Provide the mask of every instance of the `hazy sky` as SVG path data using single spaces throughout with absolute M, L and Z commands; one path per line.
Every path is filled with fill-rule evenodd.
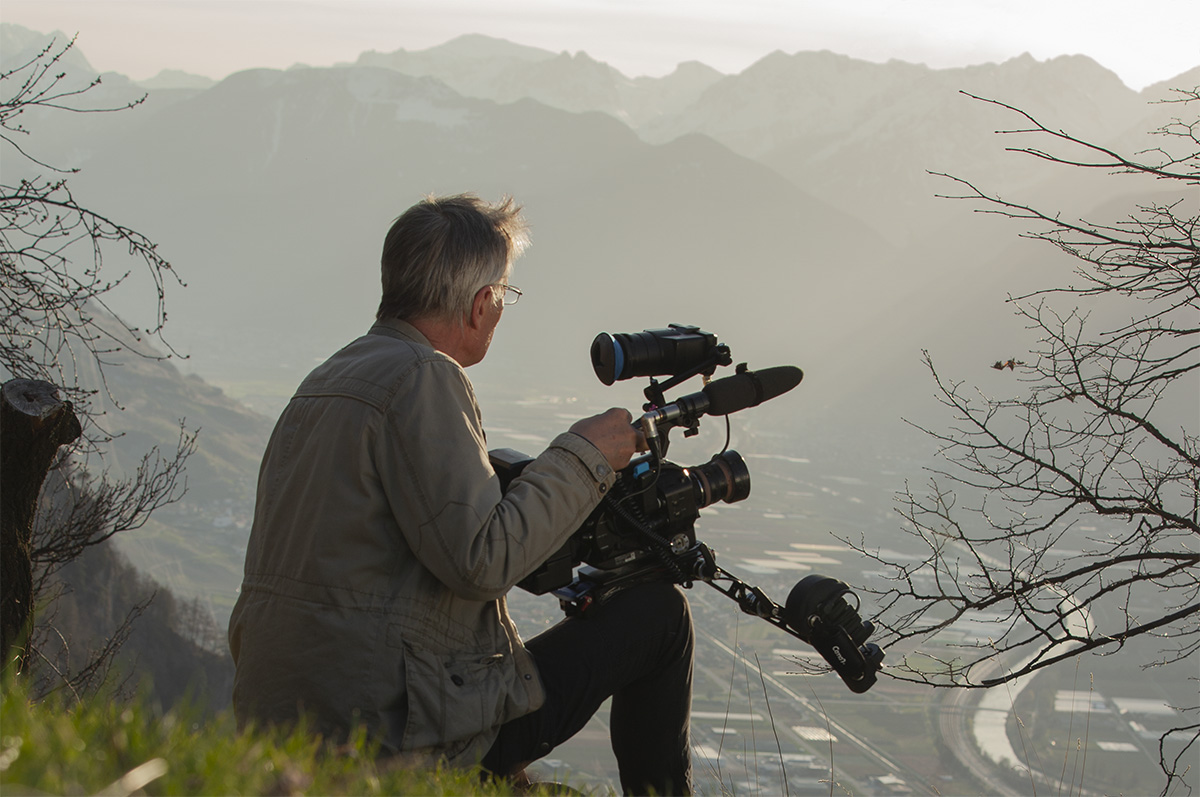
M 1041 60 L 1064 54 L 1086 54 L 1116 73 L 1135 90 L 1200 65 L 1200 0 L 3 0 L 0 19 L 45 32 L 56 29 L 81 35 L 79 45 L 97 69 L 118 71 L 139 80 L 168 67 L 219 78 L 246 67 L 286 67 L 298 62 L 321 65 L 353 60 L 364 50 L 424 49 L 465 33 L 482 33 L 555 51 L 584 51 L 630 75 L 666 75 L 679 61 L 700 60 L 726 73 L 738 72 L 771 51 L 830 50 L 877 62 L 893 58 L 943 67 L 1004 60 L 1028 52 Z

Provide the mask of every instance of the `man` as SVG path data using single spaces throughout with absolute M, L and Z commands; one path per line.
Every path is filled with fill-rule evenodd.
M 508 281 L 514 259 L 527 243 L 525 228 L 511 200 L 493 207 L 470 195 L 425 200 L 402 214 L 386 235 L 382 260 L 382 297 L 375 326 L 308 375 L 279 419 L 263 460 L 242 589 L 231 619 L 230 644 L 235 663 L 234 708 L 240 719 L 284 724 L 305 716 L 319 732 L 337 739 L 360 723 L 389 751 L 514 775 L 578 731 L 604 700 L 612 696 L 613 746 L 627 792 L 687 793 L 690 789 L 688 730 L 692 666 L 692 624 L 686 601 L 673 584 L 653 584 L 627 590 L 587 619 L 568 619 L 524 645 L 506 609 L 505 593 L 564 543 L 600 501 L 641 443 L 627 410 L 617 409 L 575 423 L 528 466 L 503 494 L 488 459 L 479 410 L 464 369 L 484 359 L 508 297 L 521 295 Z

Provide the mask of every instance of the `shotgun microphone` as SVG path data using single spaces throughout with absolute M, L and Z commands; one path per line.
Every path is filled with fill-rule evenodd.
M 755 406 L 789 391 L 799 384 L 803 376 L 802 370 L 794 366 L 776 366 L 756 372 L 742 369 L 737 374 L 710 382 L 699 392 L 681 397 L 670 404 L 647 411 L 639 421 L 648 440 L 657 438 L 659 427 L 682 424 L 690 425 L 704 415 L 727 415 Z

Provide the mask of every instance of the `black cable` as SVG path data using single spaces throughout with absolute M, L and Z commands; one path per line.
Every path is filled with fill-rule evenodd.
M 604 500 L 607 507 L 615 516 L 630 528 L 650 541 L 654 544 L 649 549 L 662 563 L 670 572 L 676 583 L 683 583 L 689 581 L 678 564 L 673 558 L 669 541 L 648 527 L 627 508 L 609 495 Z

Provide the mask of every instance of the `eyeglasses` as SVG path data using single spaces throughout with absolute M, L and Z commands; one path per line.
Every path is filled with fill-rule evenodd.
M 500 287 L 504 289 L 503 300 L 503 304 L 507 306 L 515 305 L 523 294 L 521 290 L 511 285 L 499 283 L 495 287 Z

